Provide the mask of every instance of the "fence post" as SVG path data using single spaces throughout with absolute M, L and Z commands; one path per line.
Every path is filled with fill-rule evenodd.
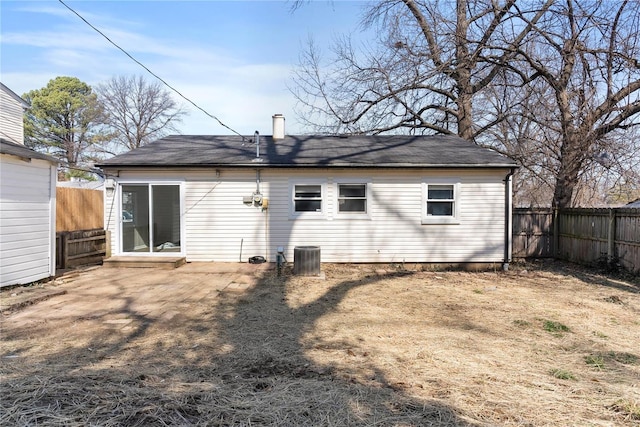
M 552 219 L 553 223 L 552 225 L 553 229 L 553 238 L 552 251 L 553 251 L 552 255 L 554 259 L 559 259 L 559 243 L 560 239 L 559 232 L 559 210 L 557 207 L 553 209 L 553 215 Z
M 68 236 L 68 232 L 59 232 L 59 244 L 60 246 L 58 252 L 60 258 L 58 262 L 60 269 L 66 269 L 68 249 L 67 244 Z
M 105 230 L 105 258 L 110 258 L 111 256 L 111 231 L 107 230 Z
M 616 214 L 615 209 L 609 209 L 609 217 L 607 237 L 607 263 L 609 267 L 612 267 L 615 261 L 615 242 L 616 220 Z
M 56 248 L 56 270 L 63 268 L 61 267 L 62 259 L 62 253 L 61 244 L 62 240 L 61 233 L 57 231 L 56 236 L 55 246 Z

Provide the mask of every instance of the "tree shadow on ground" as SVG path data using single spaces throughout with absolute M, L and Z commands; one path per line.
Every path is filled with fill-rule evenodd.
M 371 275 L 362 279 L 342 281 L 314 300 L 303 305 L 294 307 L 288 304 L 288 278 L 265 279 L 247 295 L 224 295 L 214 323 L 219 325 L 223 334 L 221 343 L 230 346 L 230 351 L 219 356 L 218 364 L 222 381 L 234 383 L 237 388 L 235 396 L 243 409 L 232 414 L 219 414 L 221 420 L 248 425 L 429 425 L 439 426 L 476 425 L 440 402 L 415 399 L 405 394 L 401 387 L 387 380 L 381 369 L 375 366 L 365 367 L 376 373 L 366 379 L 352 371 L 330 364 L 319 365 L 307 356 L 307 351 L 322 343 L 311 342 L 306 337 L 314 328 L 320 318 L 333 312 L 348 293 L 356 288 L 373 284 L 381 280 L 380 276 Z M 354 371 L 361 371 L 363 367 L 354 366 Z M 343 351 L 350 351 L 346 342 Z
M 586 283 L 591 283 L 596 285 L 633 293 L 640 293 L 640 276 L 628 272 L 624 270 L 612 270 L 603 266 L 586 266 L 572 263 L 567 261 L 551 259 L 525 260 L 525 266 L 534 269 L 538 269 L 545 270 L 567 276 L 572 276 Z
M 151 316 L 139 308 L 130 297 L 114 295 L 116 309 L 96 308 L 96 315 L 81 318 L 64 329 L 54 320 L 9 329 L 0 352 L 2 367 L 0 425 L 206 425 L 210 426 L 253 425 L 323 426 L 364 425 L 467 426 L 482 425 L 440 401 L 419 399 L 407 394 L 403 387 L 387 379 L 381 367 L 367 366 L 375 374 L 365 379 L 354 371 L 330 364 L 317 365 L 307 354 L 315 345 L 305 337 L 320 318 L 333 312 L 351 290 L 380 282 L 381 277 L 374 275 L 355 280 L 344 280 L 313 301 L 294 308 L 288 304 L 290 280 L 267 277 L 245 292 L 226 291 L 200 301 L 197 306 L 177 307 L 171 315 L 160 318 Z M 42 351 L 41 357 L 21 358 L 31 346 L 42 345 L 48 339 L 70 342 L 52 342 L 53 351 Z M 73 328 L 83 322 L 88 334 L 77 335 Z

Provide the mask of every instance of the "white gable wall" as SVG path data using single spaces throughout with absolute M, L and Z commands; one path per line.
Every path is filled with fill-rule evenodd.
M 15 143 L 22 144 L 24 143 L 23 119 L 23 105 L 19 102 L 0 85 L 0 137 Z
M 256 189 L 256 171 L 220 169 L 220 176 L 213 170 L 120 172 L 120 179 L 138 179 L 143 183 L 151 179 L 185 181 L 184 214 L 186 234 L 184 241 L 188 261 L 246 261 L 250 256 L 261 255 L 274 262 L 277 246 L 285 246 L 287 259 L 292 262 L 294 246 L 320 246 L 322 262 L 502 262 L 504 258 L 504 179 L 509 170 L 446 170 L 426 169 L 422 170 L 336 169 L 314 170 L 284 169 L 263 169 L 260 173 L 260 191 L 269 202 L 268 210 L 243 204 L 243 196 L 251 196 Z M 423 180 L 443 178 L 459 182 L 459 224 L 422 224 Z M 310 180 L 324 184 L 324 211 L 321 218 L 290 218 L 291 183 L 303 183 Z M 365 218 L 340 217 L 337 213 L 335 183 L 346 180 L 352 182 L 367 182 L 370 190 L 368 199 L 369 213 Z M 105 200 L 105 222 L 112 231 L 112 252 L 117 255 L 119 246 L 116 228 L 119 210 L 107 193 Z
M 2 154 L 0 160 L 0 286 L 28 283 L 55 275 L 55 198 L 56 166 L 47 161 L 35 159 L 28 162 L 9 155 Z

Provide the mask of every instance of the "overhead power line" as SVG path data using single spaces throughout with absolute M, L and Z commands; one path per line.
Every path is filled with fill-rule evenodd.
M 58 0 L 60 3 L 73 13 L 91 28 L 98 33 L 110 43 L 154 77 L 182 98 L 209 117 L 217 121 L 220 125 L 245 139 L 245 137 L 229 126 L 224 123 L 214 115 L 211 114 L 183 94 L 155 73 L 145 65 L 134 57 L 124 49 L 114 42 L 110 38 L 62 0 Z

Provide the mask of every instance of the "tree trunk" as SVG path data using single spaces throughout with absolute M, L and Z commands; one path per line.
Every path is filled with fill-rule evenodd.
M 582 167 L 584 146 L 580 142 L 578 135 L 574 134 L 565 140 L 560 151 L 561 155 L 560 159 L 560 163 L 557 175 L 552 206 L 556 208 L 567 208 L 572 206 L 573 194 L 579 180 L 579 173 Z
M 571 207 L 571 204 L 574 190 L 577 184 L 577 173 L 574 177 L 566 175 L 559 175 L 557 179 L 554 194 L 552 206 L 556 208 L 566 208 Z
M 459 95 L 457 100 L 458 112 L 458 136 L 469 141 L 473 139 L 472 114 L 472 95 L 466 91 Z M 470 85 L 466 87 L 470 88 Z
M 457 116 L 458 136 L 465 139 L 469 140 L 473 139 L 472 119 L 472 92 L 471 73 L 472 65 L 470 61 L 467 37 L 469 22 L 467 15 L 467 0 L 457 0 L 456 19 L 457 19 L 456 36 L 456 71 L 454 75 L 458 89 L 458 95 L 456 101 L 458 111 Z

